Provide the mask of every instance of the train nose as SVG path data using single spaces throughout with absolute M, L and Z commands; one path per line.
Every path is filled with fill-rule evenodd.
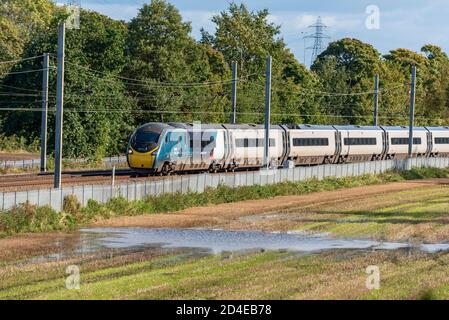
M 155 159 L 155 155 L 152 154 L 152 152 L 142 153 L 132 150 L 132 153 L 128 153 L 128 158 L 129 164 L 131 168 L 137 168 L 152 169 L 154 165 Z

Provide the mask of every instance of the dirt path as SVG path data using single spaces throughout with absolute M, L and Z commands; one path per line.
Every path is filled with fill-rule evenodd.
M 196 207 L 173 213 L 148 215 L 129 217 L 118 217 L 93 223 L 93 226 L 98 227 L 188 227 L 221 226 L 222 227 L 241 217 L 274 211 L 299 207 L 312 204 L 325 203 L 346 199 L 349 201 L 374 195 L 385 193 L 401 191 L 444 184 L 449 184 L 449 179 L 435 179 L 431 180 L 410 181 L 379 185 L 365 186 L 326 192 L 319 192 L 306 195 L 296 196 L 284 196 L 261 200 L 253 200 L 200 207 Z

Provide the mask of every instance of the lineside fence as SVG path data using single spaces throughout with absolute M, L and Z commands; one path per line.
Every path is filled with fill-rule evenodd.
M 164 179 L 154 180 L 149 179 L 144 181 L 119 183 L 114 186 L 110 185 L 88 185 L 65 187 L 58 189 L 45 189 L 0 193 L 1 209 L 6 210 L 26 202 L 41 206 L 47 205 L 58 211 L 62 210 L 63 200 L 66 195 L 75 195 L 80 202 L 85 206 L 90 199 L 102 203 L 107 202 L 109 199 L 120 196 L 130 201 L 143 199 L 147 196 L 152 196 L 173 193 L 203 192 L 207 188 L 215 188 L 221 185 L 232 187 L 275 184 L 288 181 L 293 182 L 306 181 L 314 178 L 319 180 L 330 177 L 352 177 L 370 174 L 378 174 L 393 170 L 408 170 L 412 168 L 432 167 L 439 168 L 449 167 L 449 158 L 431 158 L 426 159 L 391 160 L 344 164 L 336 164 L 307 167 L 300 167 L 262 171 L 252 171 L 212 174 L 208 173 L 184 176 L 172 176 Z
M 0 161 L 0 169 L 15 168 L 23 169 L 30 168 L 40 167 L 40 159 L 29 159 L 27 160 L 16 160 Z M 103 164 L 106 166 L 111 166 L 121 164 L 125 164 L 127 160 L 125 156 L 114 156 L 110 157 L 103 158 Z M 65 161 L 72 163 L 86 163 L 90 160 L 86 159 L 70 159 Z

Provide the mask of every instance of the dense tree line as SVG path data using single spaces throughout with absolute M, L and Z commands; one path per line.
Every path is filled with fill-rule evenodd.
M 400 48 L 383 55 L 372 46 L 355 39 L 346 38 L 330 43 L 327 49 L 321 53 L 309 70 L 297 60 L 283 41 L 279 26 L 268 22 L 268 10 L 252 12 L 244 5 L 230 4 L 228 9 L 211 18 L 217 28 L 212 34 L 202 30 L 201 39 L 195 40 L 191 35 L 191 24 L 183 20 L 178 10 L 164 0 L 153 0 L 141 8 L 135 18 L 128 22 L 116 21 L 96 12 L 81 10 L 80 30 L 68 30 L 66 38 L 66 71 L 64 133 L 64 156 L 69 157 L 86 157 L 97 158 L 122 152 L 130 133 L 136 126 L 149 121 L 183 121 L 228 122 L 231 109 L 231 61 L 237 61 L 239 78 L 238 89 L 238 122 L 263 123 L 265 58 L 269 54 L 273 58 L 272 81 L 272 121 L 278 123 L 358 124 L 371 124 L 373 108 L 373 78 L 377 73 L 380 77 L 380 124 L 403 125 L 407 123 L 409 97 L 410 67 L 416 65 L 418 70 L 416 114 L 417 124 L 441 125 L 448 124 L 449 106 L 449 58 L 438 46 L 425 45 L 419 53 Z M 57 52 L 57 24 L 68 16 L 65 9 L 48 0 L 3 0 L 0 6 L 0 61 L 7 61 Z M 14 72 L 42 69 L 42 58 L 0 64 L 0 134 L 25 137 L 30 143 L 38 138 L 40 129 L 41 72 L 18 74 Z M 52 68 L 50 75 L 50 109 L 54 109 L 56 73 Z M 53 142 L 54 112 L 49 113 L 49 137 L 50 149 Z M 55 67 L 56 59 L 52 54 L 51 65 Z

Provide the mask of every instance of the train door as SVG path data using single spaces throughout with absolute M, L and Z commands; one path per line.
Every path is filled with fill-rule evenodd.
M 427 148 L 426 157 L 430 157 L 432 155 L 433 145 L 433 135 L 431 131 L 427 131 Z

